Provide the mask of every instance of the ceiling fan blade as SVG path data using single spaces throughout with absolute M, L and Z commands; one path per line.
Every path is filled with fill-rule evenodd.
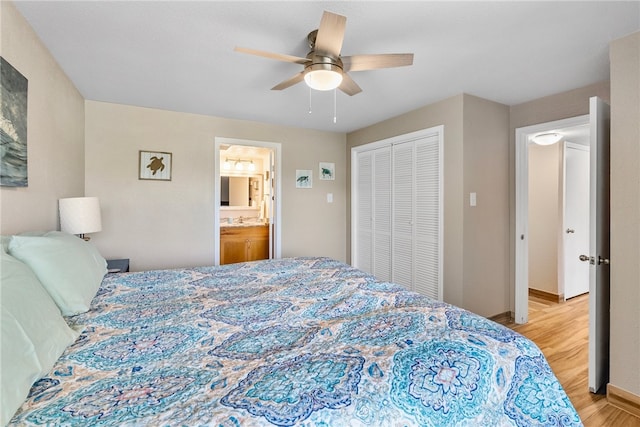
M 292 86 L 304 80 L 304 71 L 303 71 L 284 81 L 273 87 L 271 90 L 282 90 Z
M 358 55 L 342 57 L 343 67 L 344 71 L 358 71 L 405 66 L 413 65 L 413 53 L 405 53 L 403 54 L 384 54 Z
M 346 17 L 326 11 L 324 11 L 317 34 L 315 42 L 315 53 L 322 55 L 328 55 L 338 57 L 340 53 L 343 42 L 346 25 Z
M 254 49 L 239 47 L 235 47 L 233 51 L 254 55 L 261 56 L 266 58 L 273 59 L 281 61 L 302 64 L 310 63 L 310 59 L 288 55 L 268 52 Z
M 347 73 L 343 73 L 343 79 L 339 87 L 339 89 L 348 95 L 353 96 L 363 91 L 357 84 Z

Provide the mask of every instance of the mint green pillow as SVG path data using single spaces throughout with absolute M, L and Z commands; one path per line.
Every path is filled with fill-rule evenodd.
M 6 425 L 26 398 L 32 384 L 50 371 L 57 360 L 67 347 L 74 342 L 79 335 L 70 328 L 64 320 L 58 308 L 29 267 L 0 250 L 0 292 L 2 296 L 0 303 L 1 316 L 0 371 L 0 425 Z
M 88 311 L 92 300 L 96 294 L 103 278 L 107 272 L 106 261 L 92 244 L 68 233 L 53 231 L 47 233 L 43 236 L 27 236 L 23 235 L 13 236 L 9 244 L 9 254 L 23 262 L 29 266 L 58 306 L 63 315 L 68 316 L 76 315 Z
M 3 252 L 7 253 L 10 240 L 11 240 L 11 236 L 0 235 L 0 247 L 2 251 Z

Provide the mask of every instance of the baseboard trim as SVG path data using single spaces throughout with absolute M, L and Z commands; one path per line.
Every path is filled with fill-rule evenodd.
M 507 312 L 502 313 L 489 317 L 488 319 L 497 323 L 502 324 L 504 325 L 514 321 L 515 317 L 511 311 L 507 311 Z
M 634 394 L 611 384 L 607 384 L 607 397 L 608 403 L 637 417 L 640 418 L 640 396 Z
M 537 289 L 529 288 L 529 296 L 535 297 L 549 301 L 559 303 L 564 301 L 564 294 L 557 294 Z

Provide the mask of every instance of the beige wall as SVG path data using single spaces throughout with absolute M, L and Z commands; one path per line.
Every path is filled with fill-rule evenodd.
M 610 383 L 618 387 L 640 396 L 640 167 L 640 31 L 630 36 L 613 42 L 610 49 L 611 69 L 611 199 L 611 304 Z
M 542 146 L 535 144 L 530 144 L 528 149 L 529 161 L 529 226 L 528 230 L 529 238 L 529 288 L 540 290 L 559 295 L 558 272 L 558 231 L 561 220 L 561 156 L 562 142 L 547 146 Z
M 84 100 L 27 23 L 11 2 L 1 1 L 0 6 L 1 55 L 28 80 L 28 132 L 27 137 L 28 159 L 28 187 L 18 188 L 0 187 L 0 234 L 11 234 L 31 230 L 49 230 L 58 228 L 58 198 L 80 196 L 84 194 Z
M 515 312 L 515 130 L 518 128 L 552 121 L 584 115 L 589 113 L 589 98 L 596 95 L 609 103 L 610 98 L 609 89 L 609 82 L 602 82 L 596 84 L 545 97 L 510 107 L 509 144 L 509 201 L 510 205 L 509 228 L 509 269 L 510 311 Z
M 282 256 L 320 255 L 345 261 L 346 197 L 347 180 L 345 170 L 345 135 L 341 134 L 282 127 L 252 122 L 90 101 L 86 101 L 86 194 L 100 198 L 103 218 L 103 231 L 94 235 L 92 240 L 107 258 L 127 257 L 131 259 L 131 268 L 137 270 L 213 264 L 214 139 L 219 137 L 276 142 L 282 143 Z M 167 151 L 173 154 L 172 181 L 138 181 L 138 151 L 142 150 Z M 312 169 L 314 174 L 313 189 L 295 189 L 295 169 Z M 336 181 L 320 181 L 317 176 L 319 161 L 336 163 Z M 326 203 L 326 195 L 333 192 L 334 203 Z
M 464 142 L 463 161 L 464 191 L 461 195 L 463 207 L 463 307 L 484 316 L 491 316 L 509 311 L 508 265 L 509 231 L 508 225 L 509 211 L 508 154 L 509 150 L 508 143 L 509 108 L 502 104 L 469 95 L 464 95 Z M 477 192 L 477 207 L 471 207 L 469 201 L 470 192 Z
M 347 151 L 349 156 L 352 147 L 439 125 L 444 126 L 444 300 L 487 316 L 503 313 L 508 310 L 508 217 L 508 107 L 469 95 L 462 94 L 382 122 L 347 135 Z M 478 206 L 472 208 L 467 205 L 470 191 L 477 192 Z

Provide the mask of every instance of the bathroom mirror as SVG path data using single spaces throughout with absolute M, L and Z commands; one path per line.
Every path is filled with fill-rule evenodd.
M 220 176 L 221 189 L 220 193 L 221 206 L 236 207 L 244 207 L 259 208 L 262 200 L 262 176 L 254 176 Z

